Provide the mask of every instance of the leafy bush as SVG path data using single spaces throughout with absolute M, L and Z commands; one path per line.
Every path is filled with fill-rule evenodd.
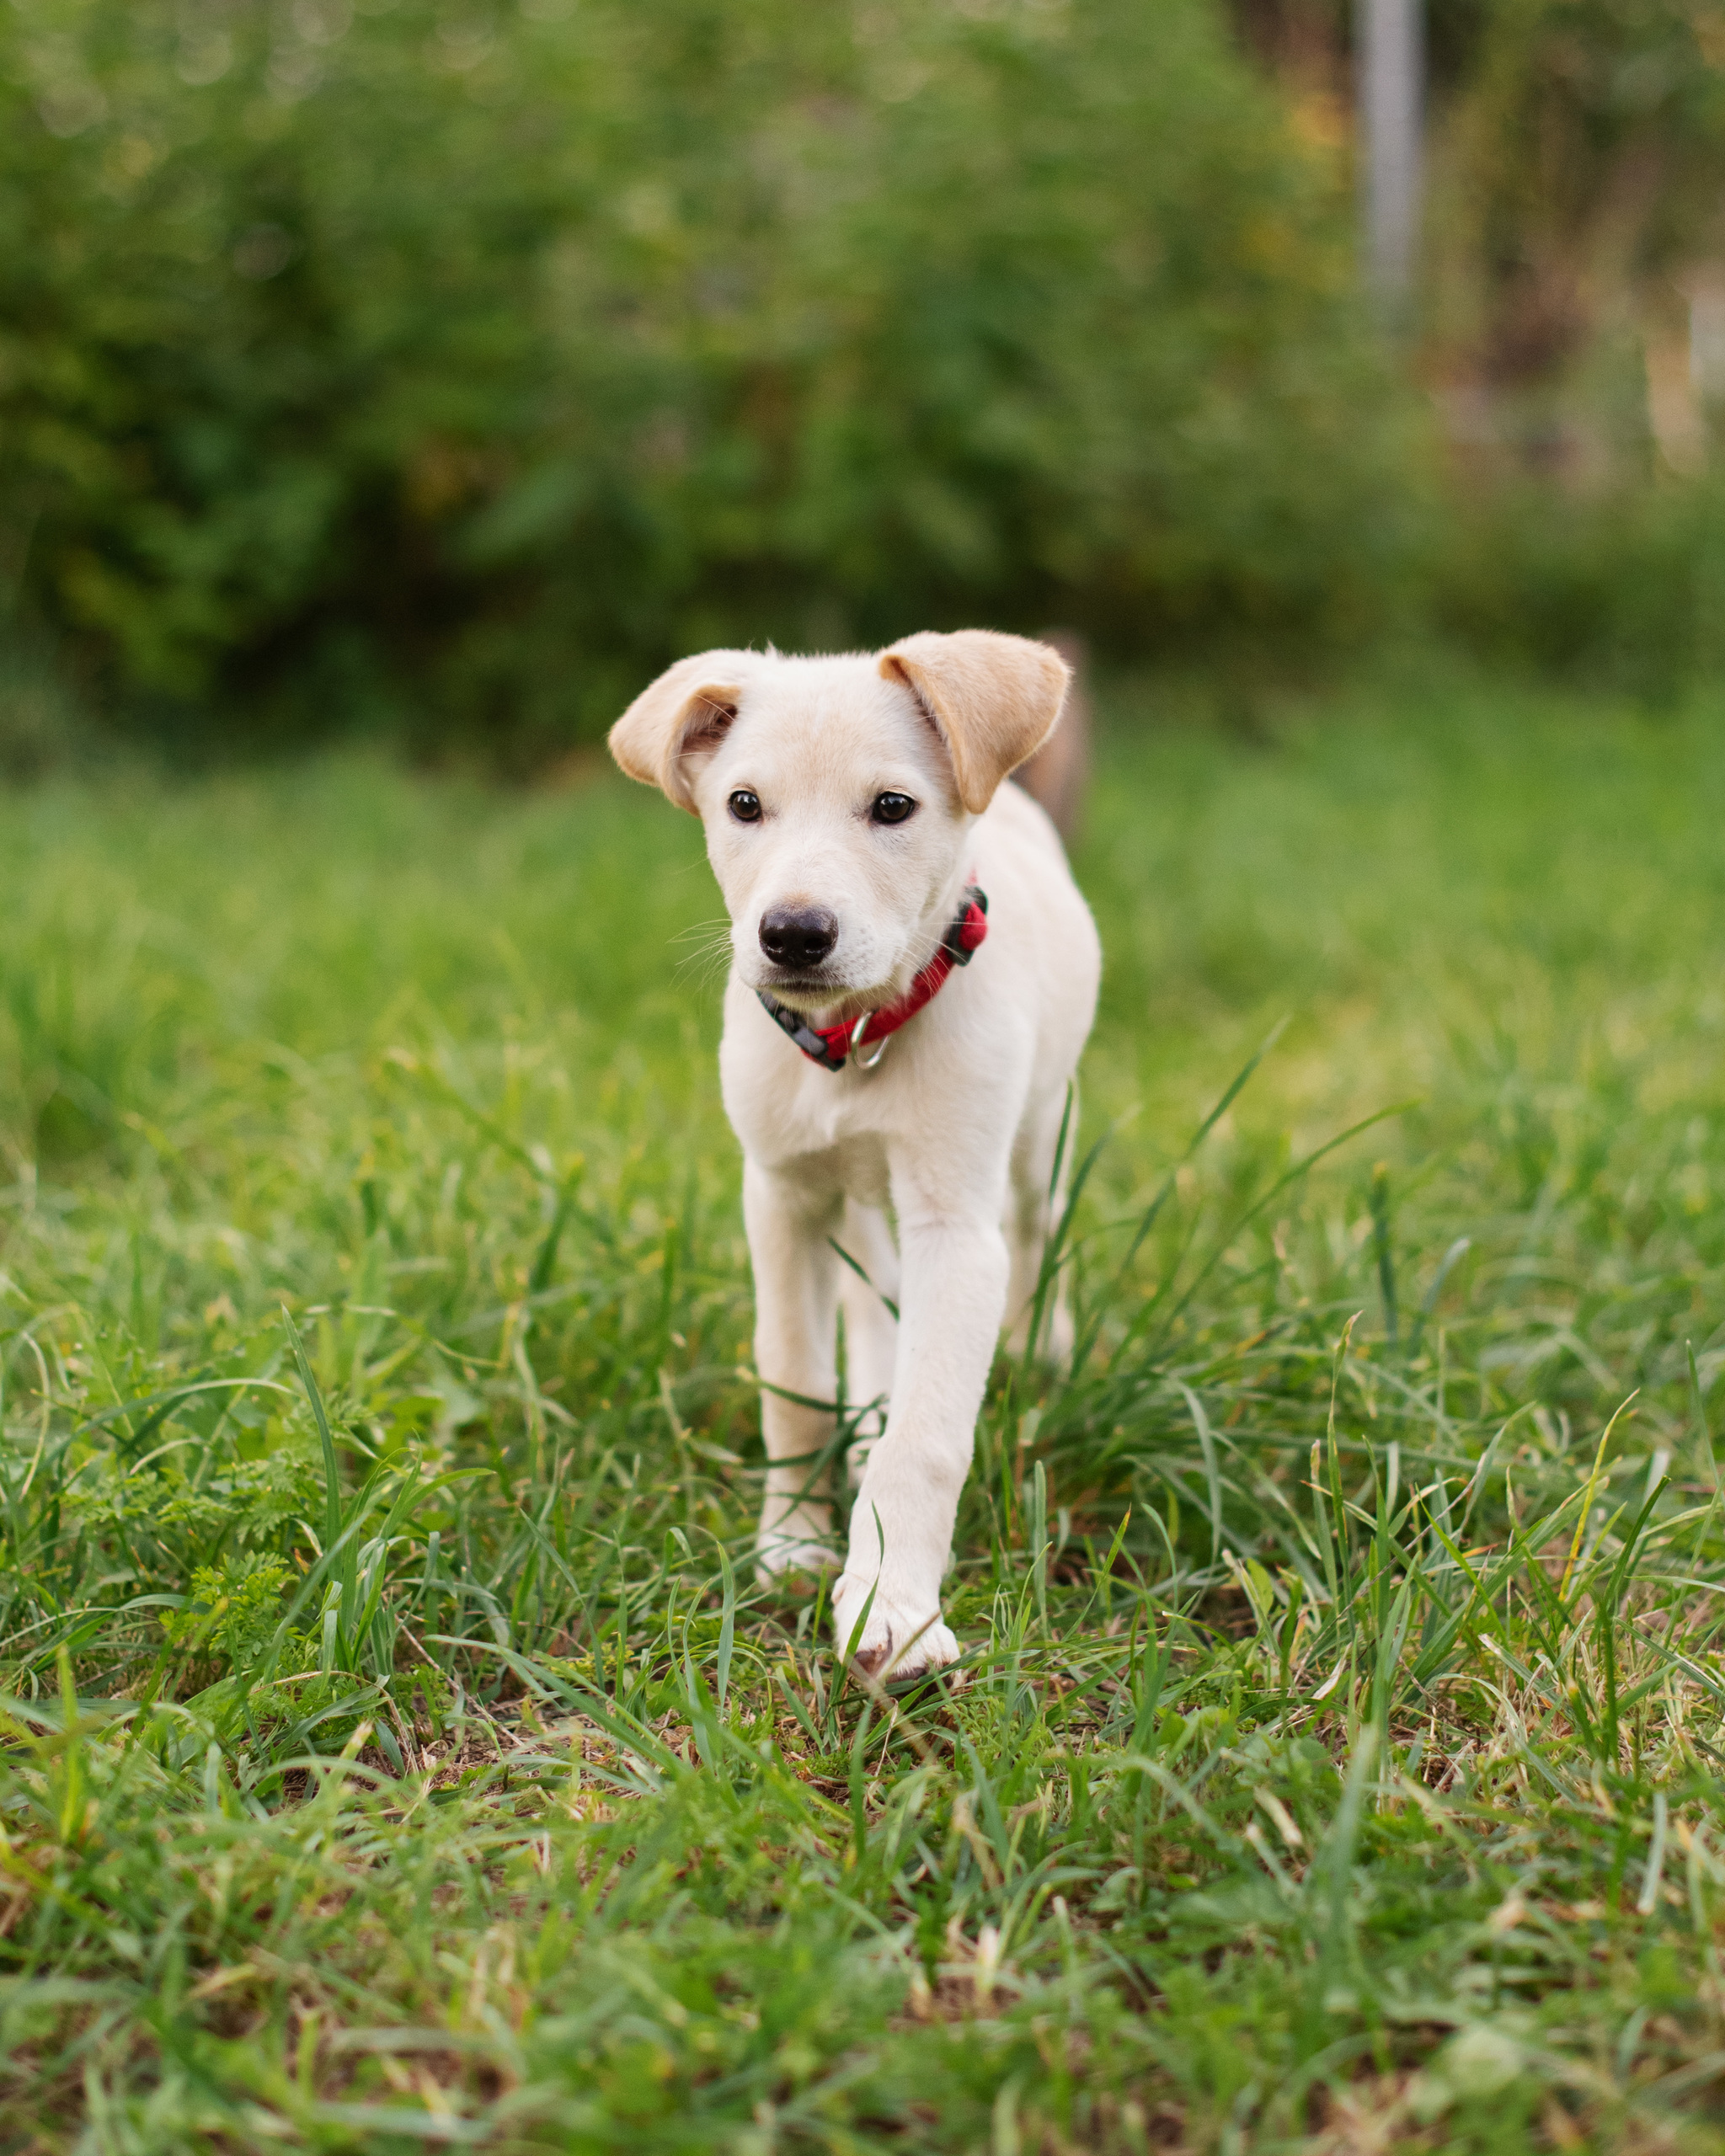
M 1354 314 L 1348 212 L 1333 168 L 1290 134 L 1279 101 L 1231 50 L 1215 0 L 983 0 L 811 9 L 785 0 L 474 1 L 13 0 L 0 28 L 0 557 L 136 711 L 219 700 L 230 731 L 396 706 L 539 744 L 602 718 L 674 649 L 722 637 L 830 644 L 973 618 L 1028 625 L 1057 616 L 1135 648 L 1223 628 L 1253 641 L 1344 633 L 1381 614 L 1416 522 L 1401 403 Z
M 1433 576 L 1431 609 L 1439 627 L 1484 655 L 1652 704 L 1668 704 L 1698 680 L 1718 677 L 1725 662 L 1725 492 L 1716 479 L 1661 486 L 1624 486 L 1596 494 L 1564 493 L 1533 481 L 1489 488 L 1453 519 Z
M 0 784 L 35 779 L 52 769 L 88 761 L 97 742 L 83 702 L 55 661 L 55 654 L 38 638 L 7 632 L 7 625 L 0 621 Z

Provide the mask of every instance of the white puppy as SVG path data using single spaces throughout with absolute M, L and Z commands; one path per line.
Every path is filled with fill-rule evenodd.
M 769 1468 L 757 1548 L 762 1573 L 837 1564 L 823 1456 L 834 1434 L 836 1399 L 836 1310 L 843 1306 L 848 1399 L 879 1404 L 884 1429 L 867 1459 L 833 1604 L 838 1641 L 868 1675 L 906 1680 L 959 1654 L 938 1600 L 978 1412 L 1003 1320 L 1023 1332 L 1038 1282 L 1067 1090 L 1092 1019 L 1101 963 L 1096 930 L 1047 816 L 1006 778 L 1055 728 L 1069 675 L 1054 650 L 1017 638 L 975 631 L 912 636 L 878 655 L 806 658 L 719 649 L 680 661 L 635 700 L 609 736 L 621 768 L 703 819 L 709 856 L 734 925 L 720 1068 L 726 1108 L 745 1153 L 744 1202 L 756 1294 L 756 1351 Z

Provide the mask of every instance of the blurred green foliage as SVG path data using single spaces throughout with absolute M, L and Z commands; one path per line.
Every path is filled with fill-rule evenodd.
M 1685 273 L 1725 251 L 1725 8 L 1717 0 L 1471 0 L 1458 12 L 1471 20 L 1452 99 L 1439 119 L 1433 243 L 1433 327 L 1442 341 L 1471 343 L 1477 366 L 1498 383 L 1524 385 L 1562 375 L 1600 334 L 1634 333 L 1681 312 Z
M 1254 645 L 1348 634 L 1381 614 L 1418 522 L 1404 402 L 1354 311 L 1349 205 L 1335 158 L 1297 140 L 1279 97 L 1235 49 L 1214 0 L 886 0 L 814 9 L 789 0 L 14 0 L 0 12 L 0 574 L 139 710 L 211 704 L 248 732 L 392 708 L 537 749 L 608 719 L 653 665 L 718 638 L 830 645 L 973 619 L 1032 627 L 1056 617 L 1139 651 L 1222 629 Z
M 1703 467 L 1725 382 L 1702 382 L 1680 471 L 1649 425 L 1648 370 L 1681 371 L 1690 291 L 1725 275 L 1725 7 L 1675 0 L 1469 0 L 1434 17 L 1433 172 L 1424 315 L 1417 353 L 1395 351 L 1359 314 L 1347 167 L 1345 15 L 1329 1 L 1160 0 L 869 0 L 819 9 L 753 0 L 0 0 L 0 776 L 29 776 L 91 737 L 79 706 L 104 705 L 131 731 L 257 745 L 366 722 L 426 747 L 461 742 L 526 765 L 598 729 L 658 664 L 708 642 L 842 646 L 928 625 L 1074 626 L 1117 656 L 1204 655 L 1238 681 L 1406 626 L 1436 630 L 1503 660 L 1658 699 L 1719 669 L 1725 495 Z M 1452 440 L 1449 472 L 1418 378 L 1440 386 Z
M 1725 10 L 1717 0 L 1472 0 L 1445 16 L 1451 65 L 1436 101 L 1423 334 L 1425 366 L 1445 387 L 1461 464 L 1433 567 L 1431 611 L 1439 625 L 1492 655 L 1653 702 L 1669 701 L 1725 664 L 1725 490 L 1717 472 L 1725 414 L 1725 350 L 1707 324 L 1725 297 Z
M 1485 659 L 1657 707 L 1668 707 L 1698 683 L 1717 680 L 1725 670 L 1725 490 L 1717 478 L 1620 483 L 1602 490 L 1570 489 L 1526 475 L 1497 479 L 1452 515 L 1434 563 L 1428 601 L 1433 624 Z

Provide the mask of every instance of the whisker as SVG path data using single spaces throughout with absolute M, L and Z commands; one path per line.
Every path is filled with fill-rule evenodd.
M 698 985 L 705 987 L 720 980 L 729 973 L 732 956 L 729 947 L 693 953 L 679 962 L 674 971 L 681 978 L 692 977 Z
M 712 936 L 729 937 L 732 925 L 729 916 L 717 916 L 692 924 L 677 931 L 670 940 L 674 942 L 687 942 L 701 937 Z

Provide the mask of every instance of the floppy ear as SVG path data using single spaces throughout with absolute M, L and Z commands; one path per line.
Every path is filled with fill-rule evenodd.
M 639 695 L 609 731 L 609 748 L 620 767 L 631 778 L 660 787 L 677 806 L 697 814 L 684 758 L 717 745 L 735 717 L 743 681 L 754 662 L 754 654 L 734 650 L 717 650 L 681 659 Z
M 988 631 L 967 630 L 948 634 L 925 632 L 903 639 L 880 654 L 879 673 L 907 686 L 941 735 L 950 755 L 962 805 L 974 814 L 985 810 L 1001 782 L 1041 745 L 1058 722 L 1070 675 L 1068 666 L 1049 645 Z

